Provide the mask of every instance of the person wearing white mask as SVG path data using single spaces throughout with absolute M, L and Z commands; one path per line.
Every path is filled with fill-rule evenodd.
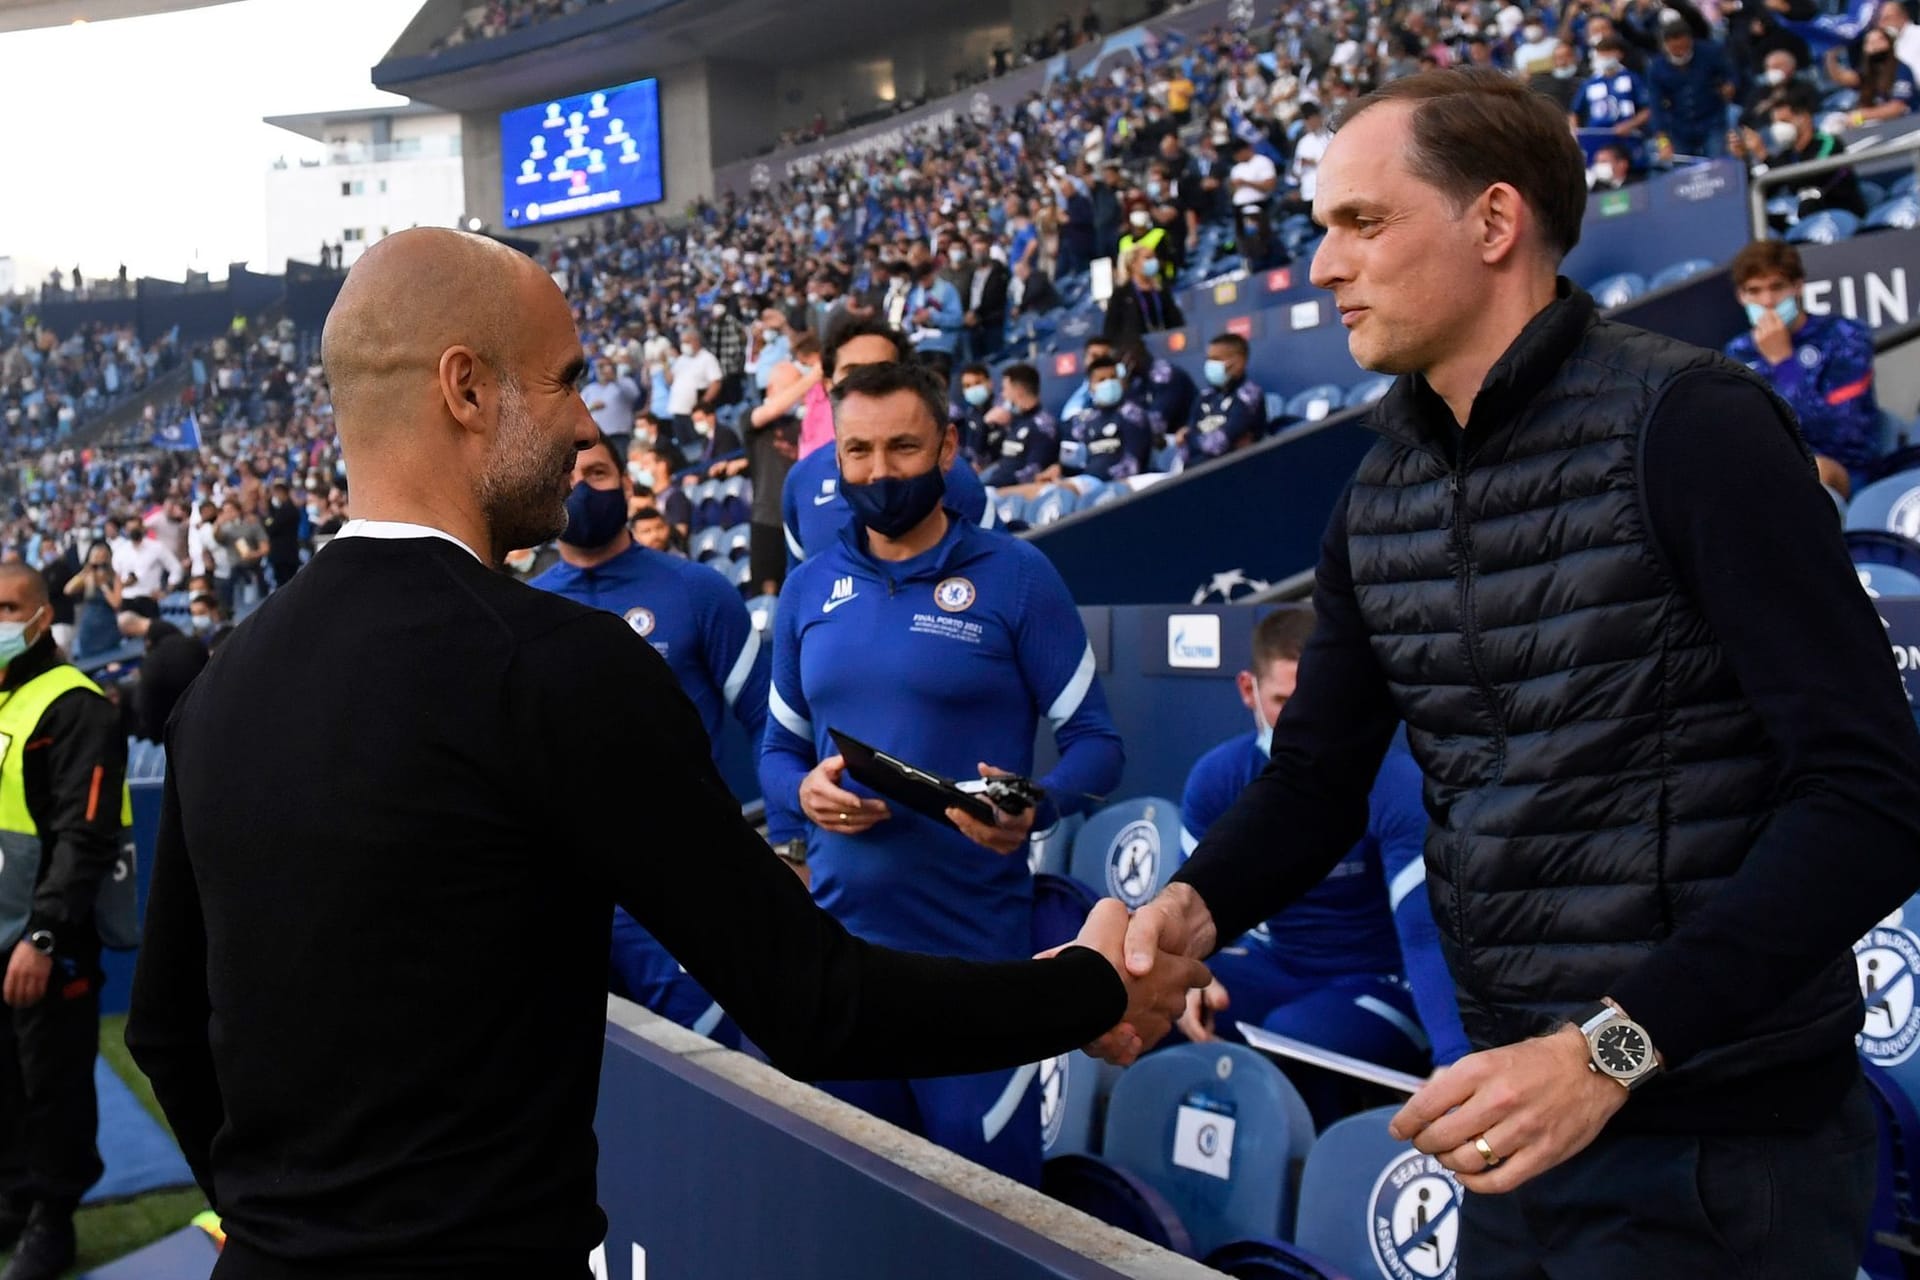
M 1554 53 L 1560 43 L 1550 32 L 1541 18 L 1536 15 L 1527 20 L 1520 33 L 1520 42 L 1513 53 L 1513 64 L 1517 74 L 1528 75 L 1550 71 Z

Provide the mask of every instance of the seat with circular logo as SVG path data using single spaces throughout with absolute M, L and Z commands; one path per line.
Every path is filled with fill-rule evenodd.
M 1294 1242 L 1360 1280 L 1451 1280 L 1456 1273 L 1461 1187 L 1438 1161 L 1391 1137 L 1386 1127 L 1398 1108 L 1384 1107 L 1354 1115 L 1327 1128 L 1308 1155 L 1302 1177 Z
M 1920 1106 L 1920 991 L 1915 990 L 1920 983 L 1920 895 L 1916 895 L 1866 932 L 1853 948 L 1865 1013 L 1856 1042 L 1863 1060 L 1887 1075 L 1909 1100 Z
M 1262 1055 L 1239 1044 L 1215 1043 L 1178 1045 L 1149 1054 L 1120 1075 L 1110 1099 L 1102 1146 L 1104 1160 L 1145 1180 L 1174 1207 L 1202 1255 L 1230 1242 L 1258 1238 L 1286 1238 L 1291 1234 L 1296 1170 L 1312 1144 L 1313 1126 L 1305 1104 L 1282 1072 Z
M 1346 389 L 1329 383 L 1308 387 L 1289 398 L 1282 411 L 1287 418 L 1298 421 L 1318 422 L 1341 408 L 1345 401 Z
M 779 599 L 778 595 L 761 595 L 747 600 L 747 610 L 754 629 L 764 636 L 770 635 Z
M 1063 485 L 1056 485 L 1046 489 L 1028 503 L 1026 515 L 1027 522 L 1034 528 L 1043 528 L 1056 522 L 1076 509 L 1079 496 L 1073 489 Z
M 1859 228 L 1861 219 L 1846 210 L 1829 209 L 1820 211 L 1798 221 L 1787 232 L 1785 238 L 1790 244 L 1832 244 L 1851 238 Z
M 1030 871 L 1037 875 L 1044 873 L 1060 876 L 1070 876 L 1071 852 L 1077 835 L 1086 822 L 1083 814 L 1062 815 L 1049 827 L 1034 831 L 1030 836 L 1028 858 Z
M 1623 306 L 1637 299 L 1647 291 L 1646 280 L 1636 273 L 1620 273 L 1595 282 L 1589 291 L 1598 306 L 1605 310 Z
M 689 558 L 697 562 L 705 563 L 719 559 L 723 556 L 725 549 L 726 530 L 717 526 L 700 529 L 690 538 L 688 549 Z
M 1920 469 L 1903 471 L 1876 481 L 1859 490 L 1847 505 L 1846 528 L 1887 531 L 1911 538 L 1920 538 Z
M 1130 909 L 1143 905 L 1167 884 L 1180 858 L 1180 816 L 1178 803 L 1161 797 L 1145 797 L 1114 804 L 1090 817 L 1075 840 L 1070 866 L 1073 876 L 1103 896 L 1119 897 Z

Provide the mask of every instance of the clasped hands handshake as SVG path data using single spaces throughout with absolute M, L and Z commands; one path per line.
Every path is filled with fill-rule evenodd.
M 1199 958 L 1213 950 L 1210 919 L 1205 938 L 1176 932 L 1173 921 L 1162 918 L 1176 913 L 1177 895 L 1171 901 L 1165 894 L 1131 915 L 1118 899 L 1103 899 L 1094 908 L 1074 943 L 1098 952 L 1111 963 L 1126 987 L 1128 1001 L 1123 1021 L 1086 1049 L 1091 1055 L 1125 1066 L 1160 1040 L 1187 1010 L 1190 991 L 1207 988 L 1213 979 Z M 1058 953 L 1060 947 L 1042 954 L 1042 958 Z

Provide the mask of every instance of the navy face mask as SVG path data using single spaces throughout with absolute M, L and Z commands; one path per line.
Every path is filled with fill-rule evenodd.
M 915 528 L 939 506 L 946 491 L 944 470 L 937 464 L 927 472 L 904 478 L 888 477 L 861 484 L 847 484 L 843 475 L 840 491 L 858 521 L 868 529 L 890 539 L 900 537 Z
M 621 488 L 597 489 L 583 481 L 574 487 L 567 500 L 568 523 L 559 540 L 584 549 L 596 549 L 607 545 L 615 539 L 623 527 L 627 508 L 626 497 Z

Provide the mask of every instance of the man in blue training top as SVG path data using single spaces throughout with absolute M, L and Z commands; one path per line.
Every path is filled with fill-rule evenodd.
M 1797 248 L 1780 240 L 1758 240 L 1747 245 L 1733 259 L 1728 271 L 1753 328 L 1728 342 L 1725 354 L 1759 373 L 1795 411 L 1804 438 L 1819 459 L 1822 482 L 1846 495 L 1866 481 L 1866 470 L 1880 455 L 1880 420 L 1874 382 L 1872 334 L 1864 325 L 1837 315 L 1809 316 L 1803 308 L 1804 268 Z
M 950 398 L 949 416 L 961 436 L 961 461 L 976 468 L 986 463 L 997 453 L 999 438 L 998 430 L 985 420 L 992 398 L 992 375 L 985 365 L 975 361 L 962 368 Z
M 1025 542 L 982 531 L 940 501 L 957 446 L 939 377 L 912 361 L 852 370 L 835 391 L 836 451 L 855 522 L 788 576 L 775 617 L 770 719 L 761 754 L 761 782 L 770 803 L 797 804 L 813 827 L 810 865 L 815 899 L 859 937 L 927 953 L 1005 960 L 1032 953 L 1032 880 L 1024 854 L 1030 829 L 1087 807 L 1119 781 L 1124 760 L 1079 614 L 1051 562 Z M 1036 1067 L 977 1076 L 827 1084 L 829 1092 L 1010 1176 L 1037 1184 L 1041 1155 Z M 1040 783 L 1049 798 L 1038 807 L 987 825 L 950 809 L 950 825 L 889 805 L 852 780 L 828 733 L 834 728 L 917 766 L 960 780 L 1033 772 L 1035 733 L 1042 716 L 1052 728 L 1060 762 Z
M 770 660 L 736 589 L 714 569 L 638 545 L 630 535 L 625 520 L 632 483 L 603 432 L 596 445 L 577 455 L 568 507 L 568 524 L 559 541 L 560 561 L 529 584 L 590 607 L 617 613 L 662 655 L 698 713 L 708 739 L 717 749 L 725 713 L 730 710 L 757 749 L 765 729 Z M 738 1046 L 738 1032 L 716 1004 L 665 949 L 623 909 L 615 907 L 610 967 L 612 990 L 733 1048 Z
M 1427 826 L 1418 767 L 1403 746 L 1388 753 L 1372 786 L 1367 834 L 1315 889 L 1217 954 L 1210 965 L 1216 980 L 1203 996 L 1195 992 L 1180 1028 L 1192 1039 L 1241 1039 L 1234 1024 L 1242 1021 L 1366 1061 L 1421 1075 L 1469 1053 L 1424 885 L 1423 851 Z M 1295 689 L 1300 655 L 1315 623 L 1310 604 L 1270 612 L 1254 629 L 1252 670 L 1238 674 L 1241 699 L 1254 712 L 1255 731 L 1232 738 L 1200 758 L 1189 775 L 1182 806 L 1183 854 L 1189 853 L 1253 778 L 1266 768 L 1273 725 Z
M 1024 363 L 1007 366 L 1001 377 L 1003 405 L 991 409 L 986 419 L 1002 431 L 1000 450 L 980 474 L 981 482 L 990 487 L 1004 487 L 1029 483 L 1057 461 L 1059 444 L 1059 422 L 1041 406 L 1039 373 L 1033 366 Z
M 788 572 L 811 554 L 835 542 L 852 519 L 852 511 L 840 493 L 840 472 L 835 450 L 822 447 L 800 459 L 788 472 L 782 491 L 782 518 L 788 553 Z M 877 317 L 838 326 L 829 335 L 834 345 L 822 347 L 822 370 L 831 387 L 838 386 L 848 371 L 862 365 L 906 360 L 911 351 L 902 334 Z M 984 528 L 992 528 L 997 517 L 974 470 L 957 456 L 947 471 L 945 501 L 968 520 Z
M 1644 81 L 1624 65 L 1625 44 L 1618 35 L 1609 33 L 1595 44 L 1592 63 L 1593 73 L 1576 94 L 1571 112 L 1574 130 L 1606 131 L 1621 137 L 1638 136 L 1651 118 L 1651 95 Z
M 1195 401 L 1192 424 L 1180 434 L 1182 455 L 1187 465 L 1193 465 L 1247 446 L 1264 437 L 1268 428 L 1264 390 L 1246 377 L 1250 349 L 1245 339 L 1234 333 L 1222 333 L 1209 341 L 1203 369 L 1208 388 Z

